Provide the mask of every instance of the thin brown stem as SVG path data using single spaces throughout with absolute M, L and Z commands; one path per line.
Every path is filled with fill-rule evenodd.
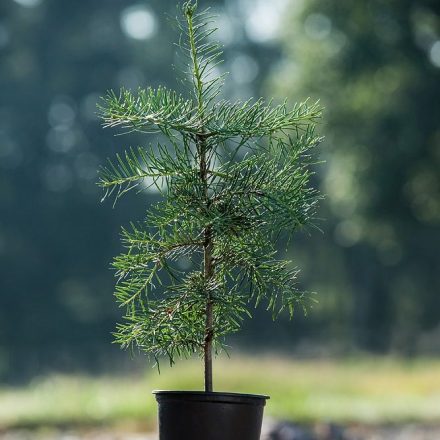
M 212 352 L 213 330 L 213 303 L 211 293 L 209 288 L 207 288 L 205 315 L 205 334 L 203 346 L 204 350 L 204 366 L 205 388 L 206 392 L 213 392 L 212 364 Z M 196 142 L 199 155 L 200 177 L 204 186 L 204 194 L 206 206 L 209 210 L 210 201 L 208 191 L 209 158 L 207 158 L 206 141 L 203 135 L 197 135 Z M 209 282 L 213 275 L 214 270 L 213 263 L 213 249 L 212 226 L 207 224 L 204 231 L 204 271 L 205 285 L 208 286 Z
M 212 351 L 213 329 L 213 303 L 209 288 L 208 291 L 206 301 L 205 335 L 204 344 L 205 389 L 206 392 L 213 392 L 212 364 Z M 210 226 L 208 226 L 205 231 L 205 242 L 204 265 L 204 273 L 206 284 L 212 276 L 213 272 L 212 255 L 213 242 L 212 241 L 212 230 Z

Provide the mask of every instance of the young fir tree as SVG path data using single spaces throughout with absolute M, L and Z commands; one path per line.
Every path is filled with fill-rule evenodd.
M 310 186 L 311 149 L 321 140 L 314 134 L 315 121 L 321 115 L 318 106 L 301 103 L 289 110 L 285 104 L 274 106 L 261 100 L 232 103 L 217 99 L 225 77 L 215 75 L 221 54 L 221 47 L 212 40 L 212 18 L 207 11 L 197 12 L 197 1 L 183 4 L 183 20 L 179 20 L 181 35 L 179 46 L 188 59 L 189 96 L 185 97 L 164 87 L 141 89 L 134 93 L 124 89 L 118 94 L 109 91 L 101 108 L 104 126 L 148 133 L 160 133 L 166 141 L 155 146 L 130 148 L 100 170 L 100 185 L 106 189 L 105 196 L 114 194 L 117 199 L 132 189 L 155 185 L 164 199 L 149 211 L 145 221 L 122 229 L 122 239 L 127 251 L 113 260 L 117 276 L 116 299 L 126 310 L 124 321 L 117 326 L 116 341 L 126 348 L 135 346 L 155 357 L 168 356 L 172 364 L 176 357 L 202 354 L 205 366 L 205 391 L 212 391 L 212 353 L 223 347 L 225 336 L 238 330 L 251 305 L 264 304 L 275 316 L 285 308 L 291 315 L 297 303 L 306 308 L 308 296 L 297 288 L 297 271 L 290 261 L 276 259 L 276 243 L 282 232 L 285 239 L 297 229 L 309 224 L 314 215 L 319 195 Z M 181 259 L 192 262 L 186 271 Z

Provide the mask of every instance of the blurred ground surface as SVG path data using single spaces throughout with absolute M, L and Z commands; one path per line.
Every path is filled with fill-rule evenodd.
M 345 427 L 329 424 L 317 424 L 311 427 L 304 427 L 287 423 L 274 423 L 268 422 L 263 428 L 261 440 L 440 440 L 440 426 L 423 426 L 419 425 L 387 426 L 377 427 L 360 425 Z M 102 429 L 62 430 L 16 430 L 0 433 L 0 440 L 157 440 L 157 436 L 153 434 L 147 434 L 140 432 L 132 432 Z
M 440 440 L 440 360 L 422 359 L 412 361 L 378 358 L 313 361 L 297 361 L 270 357 L 218 359 L 215 364 L 215 385 L 217 390 L 271 395 L 265 410 L 266 416 L 262 440 Z M 151 393 L 151 389 L 201 389 L 202 365 L 197 361 L 181 362 L 173 369 L 163 368 L 160 377 L 153 369 L 146 374 L 103 377 L 65 376 L 54 375 L 37 379 L 22 387 L 0 387 L 0 440 L 158 440 L 154 433 L 156 423 L 157 405 Z M 289 422 L 274 422 L 273 420 L 297 421 L 298 425 Z M 326 424 L 321 421 L 331 421 L 335 424 Z

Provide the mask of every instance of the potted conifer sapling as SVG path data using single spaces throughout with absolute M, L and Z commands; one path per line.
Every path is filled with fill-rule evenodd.
M 163 199 L 150 209 L 145 220 L 122 229 L 122 240 L 127 252 L 116 257 L 113 264 L 117 274 L 116 299 L 126 312 L 116 331 L 116 340 L 124 347 L 136 347 L 158 359 L 168 357 L 172 365 L 176 357 L 202 356 L 204 363 L 204 392 L 155 391 L 159 407 L 160 440 L 206 439 L 213 440 L 259 440 L 263 409 L 267 396 L 213 392 L 212 357 L 224 347 L 226 335 L 236 332 L 253 307 L 261 304 L 275 316 L 285 310 L 291 315 L 297 305 L 306 309 L 309 299 L 297 286 L 297 271 L 290 261 L 277 259 L 277 241 L 287 239 L 297 229 L 311 224 L 319 197 L 317 191 L 310 186 L 312 156 L 311 151 L 321 140 L 314 133 L 316 120 L 320 117 L 319 105 L 305 102 L 288 108 L 286 103 L 276 106 L 260 100 L 233 103 L 218 99 L 224 79 L 223 75 L 215 76 L 221 55 L 221 47 L 212 39 L 213 21 L 208 10 L 198 12 L 196 2 L 187 2 L 182 7 L 182 18 L 178 19 L 181 35 L 179 45 L 187 60 L 188 94 L 184 96 L 162 87 L 108 93 L 99 107 L 105 126 L 158 134 L 160 138 L 155 145 L 128 149 L 100 169 L 100 184 L 105 190 L 105 196 L 113 195 L 117 199 L 131 190 L 154 185 Z

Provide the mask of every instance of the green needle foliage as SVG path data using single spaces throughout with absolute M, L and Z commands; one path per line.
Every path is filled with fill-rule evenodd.
M 132 189 L 140 191 L 153 184 L 163 196 L 162 201 L 150 210 L 145 220 L 122 230 L 122 241 L 127 251 L 113 260 L 117 278 L 116 299 L 126 311 L 124 321 L 117 326 L 116 341 L 124 347 L 137 347 L 158 359 L 165 355 L 173 362 L 175 358 L 201 354 L 205 361 L 205 390 L 212 391 L 212 352 L 224 347 L 225 336 L 238 330 L 251 307 L 262 303 L 275 317 L 285 309 L 292 315 L 297 304 L 306 309 L 309 299 L 297 286 L 297 271 L 290 261 L 277 259 L 276 243 L 280 236 L 287 239 L 297 229 L 311 224 L 319 197 L 317 191 L 310 187 L 312 150 L 321 140 L 314 133 L 315 123 L 321 114 L 317 104 L 300 103 L 289 110 L 286 103 L 275 106 L 262 100 L 231 103 L 217 98 L 222 88 L 223 76 L 214 74 L 221 59 L 221 47 L 211 40 L 214 29 L 209 11 L 197 12 L 197 2 L 187 2 L 182 7 L 183 19 L 179 21 L 181 36 L 179 45 L 187 59 L 188 98 L 162 87 L 137 91 L 121 90 L 119 94 L 109 92 L 100 108 L 105 127 L 120 127 L 125 132 L 136 131 L 159 134 L 165 141 L 154 146 L 130 148 L 100 169 L 100 185 L 105 189 L 105 197 L 112 195 L 117 199 Z

